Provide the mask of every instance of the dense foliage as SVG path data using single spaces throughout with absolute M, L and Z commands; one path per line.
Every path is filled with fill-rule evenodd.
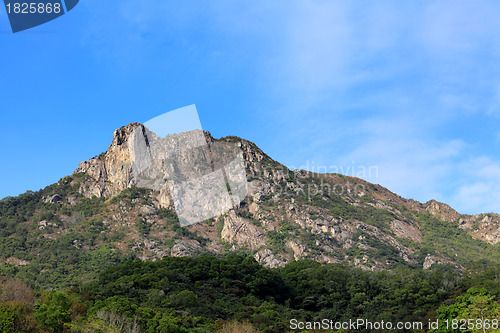
M 149 190 L 133 187 L 108 200 L 96 197 L 86 198 L 80 192 L 88 176 L 76 173 L 42 190 L 0 200 L 0 332 L 289 332 L 291 319 L 307 322 L 323 320 L 344 321 L 360 318 L 373 321 L 400 322 L 427 322 L 431 320 L 461 320 L 472 318 L 500 317 L 500 244 L 493 245 L 474 239 L 456 224 L 439 220 L 426 213 L 421 214 L 402 207 L 396 207 L 408 220 L 417 222 L 422 238 L 419 242 L 395 237 L 413 251 L 414 261 L 405 261 L 398 249 L 375 234 L 359 227 L 350 237 L 355 242 L 363 242 L 362 246 L 344 247 L 328 233 L 314 233 L 300 226 L 282 212 L 283 201 L 270 194 L 263 199 L 263 208 L 275 207 L 276 228 L 266 230 L 265 235 L 270 249 L 277 254 L 287 253 L 289 240 L 299 239 L 312 255 L 333 254 L 337 257 L 385 263 L 391 271 L 365 271 L 345 265 L 323 265 L 311 260 L 298 261 L 276 269 L 263 268 L 252 257 L 257 252 L 239 248 L 239 255 L 229 254 L 232 246 L 221 239 L 221 219 L 204 221 L 202 225 L 214 225 L 225 250 L 216 257 L 195 253 L 193 258 L 166 257 L 159 261 L 138 261 L 134 252 L 142 241 L 159 243 L 162 249 L 170 249 L 179 239 L 194 241 L 204 247 L 209 240 L 194 230 L 181 227 L 175 213 L 168 209 L 154 209 Z M 391 211 L 363 205 L 374 200 L 366 196 L 359 205 L 353 205 L 337 194 L 297 196 L 297 204 L 315 208 L 307 211 L 312 220 L 325 213 L 343 220 L 359 221 L 392 235 L 390 224 L 396 216 Z M 243 205 L 235 213 L 259 228 L 263 223 Z M 431 255 L 454 259 L 435 263 L 428 271 L 420 268 Z M 65 198 L 64 204 L 46 201 L 56 194 Z M 168 231 L 168 238 L 154 235 L 159 229 Z M 163 222 L 155 225 L 150 221 L 153 214 Z M 318 243 L 331 246 L 328 254 Z M 112 217 L 116 224 L 113 229 L 108 225 Z M 435 332 L 453 332 L 441 327 Z M 295 181 L 292 172 L 286 181 Z
M 118 233 L 105 233 L 106 228 L 100 216 L 106 207 L 104 198 L 85 198 L 78 191 L 80 184 L 89 177 L 80 173 L 62 179 L 57 183 L 36 192 L 29 191 L 16 197 L 8 197 L 0 200 L 0 263 L 0 272 L 29 282 L 31 287 L 67 286 L 77 282 L 88 281 L 96 277 L 96 272 L 125 260 L 131 259 L 133 256 L 121 253 L 110 244 L 122 236 Z M 75 205 L 65 205 L 49 203 L 45 199 L 55 193 L 62 197 L 75 197 Z M 118 196 L 128 202 L 140 196 L 144 197 L 143 189 L 131 188 Z M 140 230 L 147 233 L 147 227 L 138 222 Z M 10 264 L 8 258 L 14 258 L 18 263 Z M 66 216 L 65 221 L 61 220 L 60 216 Z M 23 262 L 31 263 L 25 266 Z M 64 233 L 59 232 L 64 229 Z
M 36 301 L 29 289 L 13 279 L 0 279 L 0 332 L 209 332 L 289 332 L 292 318 L 304 321 L 316 321 L 326 318 L 337 321 L 361 318 L 376 321 L 416 321 L 425 322 L 439 318 L 480 318 L 481 312 L 488 317 L 499 316 L 500 268 L 490 268 L 479 274 L 459 275 L 440 266 L 428 271 L 403 269 L 386 272 L 371 272 L 340 265 L 321 265 L 313 261 L 298 261 L 277 269 L 262 268 L 252 257 L 231 255 L 222 260 L 213 257 L 181 258 L 168 257 L 156 262 L 126 261 L 102 272 L 97 281 L 61 292 L 40 290 Z M 14 289 L 23 291 L 14 294 Z

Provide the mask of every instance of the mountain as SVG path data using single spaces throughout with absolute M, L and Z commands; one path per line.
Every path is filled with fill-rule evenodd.
M 323 263 L 341 263 L 369 270 L 385 270 L 398 267 L 427 268 L 437 265 L 460 271 L 480 265 L 500 263 L 500 214 L 462 215 L 447 205 L 433 200 L 423 203 L 403 198 L 381 186 L 369 183 L 361 179 L 339 174 L 322 174 L 299 170 L 292 171 L 267 155 L 253 143 L 236 137 L 214 138 L 207 132 L 203 132 L 210 147 L 217 143 L 234 143 L 242 150 L 248 181 L 249 194 L 236 208 L 216 217 L 185 227 L 179 224 L 169 189 L 158 191 L 140 187 L 135 181 L 131 155 L 135 154 L 132 133 L 137 129 L 145 135 L 134 140 L 147 140 L 145 126 L 133 123 L 116 130 L 107 151 L 80 164 L 74 173 L 37 192 L 27 192 L 17 197 L 9 197 L 0 201 L 0 273 L 18 277 L 35 285 L 48 286 L 59 284 L 70 284 L 92 280 L 98 271 L 127 259 L 157 260 L 167 256 L 197 256 L 203 254 L 219 256 L 234 252 L 253 257 L 265 267 L 280 267 L 292 261 L 310 259 Z

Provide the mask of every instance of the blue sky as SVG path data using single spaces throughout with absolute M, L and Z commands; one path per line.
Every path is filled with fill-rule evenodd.
M 100 1 L 82 0 L 74 10 L 58 19 L 28 31 L 12 34 L 4 8 L 0 8 L 0 103 L 3 129 L 0 134 L 4 159 L 0 166 L 3 179 L 0 189 L 0 197 L 39 189 L 72 172 L 79 163 L 107 149 L 114 129 L 133 121 L 144 122 L 167 111 L 196 103 L 203 127 L 215 136 L 237 135 L 255 142 L 272 157 L 290 167 L 326 166 L 328 170 L 357 170 L 354 174 L 380 184 L 405 197 L 423 201 L 434 199 L 448 203 L 462 213 L 500 212 L 500 88 L 500 26 L 498 1 L 259 1 L 190 1 L 143 0 Z M 378 172 L 363 175 L 360 171 L 374 166 Z

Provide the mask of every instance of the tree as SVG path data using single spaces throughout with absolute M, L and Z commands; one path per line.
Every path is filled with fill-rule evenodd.
M 65 324 L 71 322 L 70 313 L 70 308 L 71 304 L 67 296 L 61 292 L 53 292 L 47 298 L 45 302 L 40 305 L 35 311 L 35 318 L 39 324 L 40 327 L 47 329 L 53 332 L 63 332 L 66 326 Z
M 442 306 L 437 310 L 438 318 L 441 324 L 438 330 L 434 330 L 431 332 L 459 332 L 460 330 L 452 325 L 454 322 L 467 327 L 467 332 L 499 332 L 498 327 L 491 325 L 492 320 L 498 320 L 500 317 L 500 306 L 485 288 L 480 289 L 472 287 L 464 295 L 457 297 L 456 302 L 448 306 Z M 449 322 L 449 327 L 444 326 L 445 321 Z M 490 325 L 484 326 L 487 321 Z
M 8 308 L 0 308 L 0 333 L 12 333 L 14 332 L 15 324 L 15 315 L 13 311 L 12 311 Z
M 147 333 L 155 333 L 159 332 L 166 333 L 187 333 L 188 331 L 184 328 L 178 325 L 179 321 L 175 316 L 175 314 L 171 311 L 166 311 L 162 313 L 157 313 L 152 319 L 148 321 L 148 326 Z
M 490 329 L 487 330 L 484 324 L 486 320 L 490 321 L 494 319 L 500 319 L 500 309 L 498 304 L 494 301 L 492 296 L 483 292 L 473 295 L 469 297 L 469 304 L 465 308 L 461 314 L 458 319 L 466 319 L 464 320 L 474 319 L 481 320 L 475 323 L 475 328 L 470 331 L 474 332 L 483 332 L 490 331 Z M 494 329 L 495 332 L 499 330 Z M 482 325 L 478 325 L 479 322 Z

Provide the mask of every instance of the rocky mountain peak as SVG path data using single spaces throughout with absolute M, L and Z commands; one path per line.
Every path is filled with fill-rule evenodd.
M 144 125 L 134 122 L 122 127 L 118 129 L 113 132 L 113 140 L 110 146 L 110 148 L 116 146 L 122 145 L 122 144 L 127 142 L 129 137 L 132 133 L 137 127 L 141 127 L 144 133 L 145 129 Z
M 491 244 L 500 243 L 500 217 L 492 213 L 473 216 L 461 215 L 449 206 L 434 200 L 423 203 L 403 198 L 379 185 L 371 184 L 361 179 L 337 174 L 320 174 L 302 170 L 291 171 L 268 156 L 253 143 L 236 137 L 214 139 L 208 131 L 203 134 L 209 147 L 215 143 L 233 143 L 242 151 L 248 182 L 248 195 L 238 208 L 221 215 L 208 224 L 200 223 L 187 227 L 201 239 L 184 236 L 177 240 L 170 250 L 159 249 L 156 241 L 146 238 L 140 241 L 150 254 L 159 258 L 165 255 L 191 255 L 200 251 L 221 252 L 224 246 L 228 249 L 250 251 L 259 262 L 271 267 L 280 266 L 293 260 L 309 258 L 322 262 L 347 262 L 365 269 L 384 269 L 397 264 L 415 265 L 419 264 L 427 268 L 434 263 L 446 263 L 460 266 L 452 254 L 438 250 L 428 253 L 422 253 L 418 244 L 425 243 L 430 230 L 443 221 L 462 230 L 471 236 Z M 125 190 L 141 185 L 135 177 L 132 162 L 139 153 L 135 150 L 138 145 L 148 146 L 151 137 L 146 127 L 138 123 L 132 123 L 114 131 L 112 141 L 107 152 L 81 163 L 75 173 L 82 173 L 90 177 L 80 183 L 80 193 L 89 199 L 93 196 L 109 198 L 115 197 Z M 147 213 L 147 221 L 153 225 L 161 224 L 153 211 L 162 209 L 175 210 L 169 190 L 166 186 L 150 193 L 152 206 L 136 208 Z M 156 239 L 171 237 L 157 232 Z M 434 219 L 426 218 L 425 213 Z M 122 211 L 117 216 L 124 216 Z

